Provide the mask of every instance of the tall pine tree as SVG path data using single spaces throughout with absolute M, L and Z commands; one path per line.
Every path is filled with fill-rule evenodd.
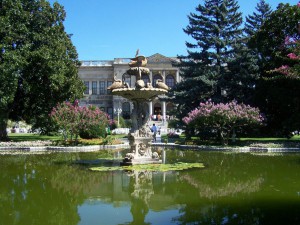
M 238 12 L 239 8 L 236 0 L 205 0 L 204 5 L 199 4 L 196 8 L 196 12 L 192 13 L 188 16 L 189 24 L 183 31 L 194 39 L 194 43 L 186 42 L 188 55 L 179 57 L 181 62 L 177 65 L 180 69 L 183 81 L 176 85 L 171 93 L 175 96 L 174 101 L 178 106 L 178 117 L 181 118 L 189 111 L 199 105 L 199 102 L 204 101 L 210 98 L 214 101 L 219 102 L 224 100 L 222 83 L 221 81 L 223 76 L 228 73 L 226 64 L 227 65 L 233 55 L 235 46 L 241 39 L 242 31 L 241 27 L 242 21 L 242 14 Z
M 253 14 L 246 17 L 245 29 L 245 33 L 249 36 L 251 36 L 257 32 L 265 21 L 269 18 L 271 13 L 272 13 L 272 10 L 269 4 L 264 1 L 266 0 L 260 0 L 255 8 L 257 12 L 253 12 Z
M 259 68 L 257 64 L 258 61 L 257 56 L 252 50 L 248 48 L 247 43 L 247 38 L 243 37 L 240 41 L 235 44 L 232 56 L 229 60 L 226 67 L 227 69 L 225 74 L 221 78 L 219 83 L 223 90 L 223 97 L 226 102 L 234 99 L 240 102 L 247 104 L 254 105 L 254 97 L 256 84 L 258 80 L 259 76 Z
M 255 8 L 257 10 L 251 15 L 246 16 L 246 20 L 244 28 L 245 33 L 247 36 L 248 42 L 248 46 L 252 51 L 252 55 L 256 55 L 257 61 L 256 65 L 257 63 L 260 72 L 258 73 L 263 74 L 264 72 L 264 65 L 267 60 L 264 56 L 259 50 L 257 46 L 259 46 L 259 42 L 260 40 L 253 38 L 255 35 L 257 33 L 264 23 L 266 21 L 270 18 L 272 11 L 270 5 L 263 0 L 260 0 Z

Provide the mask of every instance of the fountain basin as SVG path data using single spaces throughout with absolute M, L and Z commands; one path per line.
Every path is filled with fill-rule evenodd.
M 139 89 L 133 88 L 120 88 L 112 90 L 112 94 L 121 96 L 130 100 L 142 100 L 147 101 L 159 95 L 165 94 L 169 91 L 159 88 L 143 88 Z

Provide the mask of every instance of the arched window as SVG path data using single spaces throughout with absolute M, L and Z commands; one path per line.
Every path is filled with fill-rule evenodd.
M 166 85 L 171 88 L 174 87 L 175 83 L 175 80 L 173 76 L 171 75 L 167 75 L 166 78 Z
M 122 105 L 122 117 L 125 119 L 130 119 L 130 103 L 128 102 L 124 102 Z
M 155 103 L 154 106 L 154 113 L 155 115 L 159 115 L 160 113 L 160 116 L 162 112 L 161 109 L 161 104 L 159 103 Z
M 126 73 L 122 75 L 122 81 L 128 84 L 130 88 L 131 84 L 131 76 L 128 74 Z
M 143 73 L 142 77 L 141 77 L 145 84 L 145 85 L 150 82 L 150 79 L 148 75 L 144 74 Z
M 161 75 L 157 74 L 153 76 L 153 81 L 152 86 L 155 87 L 156 87 L 156 82 L 158 79 L 163 80 Z

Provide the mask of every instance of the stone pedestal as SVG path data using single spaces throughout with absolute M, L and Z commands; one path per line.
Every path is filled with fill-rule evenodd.
M 129 136 L 129 140 L 131 151 L 131 153 L 128 153 L 125 157 L 121 165 L 126 165 L 147 164 L 151 164 L 162 163 L 162 161 L 157 153 L 152 151 L 151 147 L 153 138 L 152 136 L 148 137 L 139 137 L 130 133 Z

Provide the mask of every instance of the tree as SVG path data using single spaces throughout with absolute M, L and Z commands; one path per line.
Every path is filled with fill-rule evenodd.
M 215 104 L 211 101 L 208 101 L 204 103 L 200 103 L 200 106 L 188 113 L 188 115 L 182 119 L 186 125 L 191 126 L 199 131 L 205 129 L 216 130 L 222 144 L 227 144 L 230 136 L 235 130 L 237 128 L 248 126 L 258 125 L 262 123 L 263 119 L 262 115 L 260 113 L 258 108 L 254 108 L 244 104 L 239 104 L 235 101 L 230 102 L 226 104 L 223 103 Z
M 0 140 L 7 139 L 6 126 L 8 118 L 19 120 L 23 119 L 28 123 L 32 124 L 34 128 L 39 128 L 45 133 L 50 125 L 48 116 L 51 110 L 58 102 L 62 102 L 68 99 L 72 100 L 81 97 L 84 89 L 84 85 L 78 76 L 78 67 L 80 65 L 75 47 L 73 45 L 69 35 L 65 32 L 63 23 L 66 15 L 62 6 L 55 2 L 52 7 L 48 1 L 44 0 L 1 0 L 0 23 L 1 28 L 0 35 L 0 79 L 1 83 L 0 90 L 1 97 L 0 104 Z
M 257 12 L 253 12 L 253 14 L 246 17 L 246 21 L 244 29 L 245 33 L 250 37 L 254 35 L 261 27 L 263 23 L 267 20 L 272 12 L 272 10 L 269 4 L 264 1 L 266 0 L 260 0 L 255 8 Z
M 288 135 L 295 130 L 299 130 L 300 126 L 300 119 L 298 119 L 300 111 L 300 87 L 299 74 L 300 70 L 298 70 L 299 64 L 298 56 L 299 54 L 299 43 L 300 38 L 298 28 L 298 24 L 300 20 L 300 10 L 299 6 L 291 6 L 288 4 L 280 4 L 277 9 L 270 16 L 252 38 L 252 40 L 257 41 L 257 48 L 263 57 L 264 61 L 263 67 L 264 73 L 257 85 L 256 94 L 256 104 L 265 113 L 267 120 L 267 126 L 265 132 L 275 135 Z
M 219 83 L 223 90 L 223 98 L 226 101 L 230 101 L 234 99 L 240 102 L 253 105 L 254 103 L 254 97 L 256 84 L 259 78 L 259 68 L 257 64 L 258 60 L 256 56 L 253 51 L 249 49 L 245 37 L 242 41 L 234 45 L 232 56 L 228 61 L 227 65 L 227 69 L 223 76 L 220 79 Z
M 260 62 L 259 64 L 262 77 L 263 76 L 271 76 L 266 72 L 283 65 L 294 62 L 287 60 L 286 56 L 288 53 L 284 47 L 284 41 L 287 36 L 296 39 L 300 38 L 298 31 L 298 23 L 300 20 L 300 15 L 299 10 L 297 6 L 291 6 L 288 4 L 282 4 L 282 3 L 278 5 L 277 9 L 270 14 L 266 19 L 259 29 L 250 37 L 249 44 L 250 48 L 254 50 L 260 58 Z
M 173 99 L 178 106 L 179 112 L 178 117 L 182 118 L 189 111 L 197 106 L 200 102 L 210 98 L 218 102 L 223 100 L 222 91 L 222 82 L 219 80 L 227 73 L 226 66 L 232 56 L 235 44 L 241 40 L 242 30 L 240 27 L 242 23 L 242 15 L 238 11 L 239 7 L 235 0 L 206 0 L 204 5 L 199 4 L 196 8 L 196 13 L 190 13 L 189 17 L 189 24 L 183 31 L 193 38 L 196 43 L 186 42 L 188 50 L 188 55 L 179 57 L 180 61 L 177 65 L 180 69 L 183 81 L 177 84 L 170 93 L 177 98 Z
M 263 0 L 260 0 L 255 8 L 257 12 L 253 12 L 253 14 L 246 17 L 246 20 L 244 28 L 244 32 L 246 33 L 247 37 L 247 43 L 248 47 L 252 50 L 252 54 L 256 56 L 256 60 L 255 65 L 257 65 L 260 74 L 263 74 L 264 61 L 266 61 L 266 60 L 259 50 L 258 50 L 256 41 L 260 42 L 259 41 L 258 39 L 253 39 L 253 37 L 260 29 L 266 20 L 268 20 L 272 12 L 270 5 Z

